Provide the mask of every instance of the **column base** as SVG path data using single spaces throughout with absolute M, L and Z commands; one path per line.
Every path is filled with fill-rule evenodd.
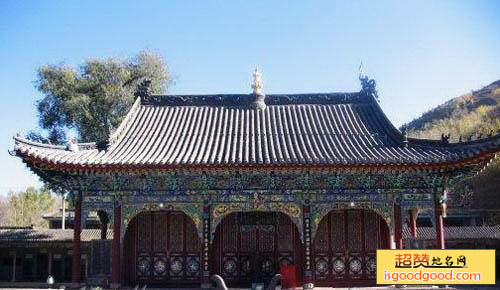
M 70 285 L 71 288 L 78 289 L 83 285 L 83 283 L 77 282 L 72 282 Z
M 303 286 L 303 290 L 315 289 L 314 288 L 314 284 L 312 283 L 305 283 Z
M 118 283 L 111 283 L 110 286 L 111 289 L 118 289 L 122 286 Z
M 210 283 L 202 283 L 200 286 L 200 288 L 204 289 L 208 289 L 212 288 L 212 284 Z

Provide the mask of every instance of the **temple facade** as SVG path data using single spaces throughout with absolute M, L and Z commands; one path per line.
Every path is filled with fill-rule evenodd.
M 59 146 L 36 143 L 16 136 L 14 151 L 29 168 L 47 182 L 71 192 L 76 202 L 72 254 L 72 283 L 82 283 L 81 232 L 89 212 L 97 211 L 101 219 L 113 229 L 110 256 L 105 243 L 92 247 L 90 269 L 109 262 L 112 274 L 90 270 L 88 279 L 110 279 L 113 287 L 142 284 L 165 287 L 209 287 L 211 274 L 221 275 L 229 286 L 248 286 L 253 282 L 267 282 L 285 265 L 294 265 L 299 281 L 306 286 L 347 286 L 375 284 L 376 249 L 403 248 L 403 227 L 417 240 L 419 230 L 416 221 L 418 216 L 431 217 L 437 237 L 433 243 L 436 248 L 445 248 L 443 221 L 447 200 L 453 198 L 453 193 L 447 191 L 448 185 L 483 169 L 500 149 L 500 135 L 468 142 L 450 143 L 445 136 L 439 141 L 411 139 L 392 125 L 379 106 L 374 81 L 361 76 L 362 91 L 340 93 L 264 95 L 260 78 L 256 72 L 252 93 L 239 95 L 151 95 L 146 81 L 138 88 L 134 105 L 105 145 L 71 143 Z

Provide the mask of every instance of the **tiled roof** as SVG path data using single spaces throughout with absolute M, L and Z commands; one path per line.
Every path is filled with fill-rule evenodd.
M 445 239 L 500 239 L 500 224 L 495 226 L 450 226 L 444 228 L 444 233 Z M 422 240 L 427 240 L 436 239 L 436 232 L 434 227 L 417 227 L 417 239 Z M 412 239 L 411 233 L 409 228 L 406 224 L 403 227 L 403 239 Z
M 81 144 L 71 147 L 39 144 L 16 136 L 15 152 L 19 156 L 32 158 L 55 165 L 79 166 L 85 168 L 109 168 L 127 166 L 164 167 L 190 165 L 406 165 L 447 163 L 474 157 L 484 152 L 495 153 L 500 149 L 500 135 L 477 141 L 454 144 L 433 141 L 407 140 L 388 120 L 373 97 L 360 93 L 334 93 L 330 94 L 266 95 L 267 108 L 259 109 L 248 106 L 246 100 L 252 95 L 152 96 L 138 98 L 123 122 L 111 137 L 108 149 L 101 152 L 91 144 Z
M 61 220 L 62 218 L 62 209 L 57 209 L 56 211 L 42 215 L 42 218 L 48 220 Z M 96 211 L 91 211 L 87 214 L 86 219 L 87 221 L 91 220 L 92 221 L 98 221 L 99 219 Z M 74 209 L 70 208 L 65 210 L 65 214 L 66 220 L 70 220 L 72 222 L 74 215 L 75 214 Z
M 0 229 L 0 243 L 5 242 L 71 242 L 73 238 L 73 229 L 68 229 L 64 230 L 60 229 L 29 229 L 23 228 L 21 229 Z M 500 239 L 500 225 L 495 226 L 455 226 L 445 227 L 445 239 Z M 436 233 L 434 227 L 419 227 L 417 232 L 419 240 L 431 240 L 436 238 Z M 85 242 L 97 239 L 100 239 L 100 230 L 96 229 L 83 229 L 81 235 L 81 240 Z M 408 225 L 403 225 L 403 239 L 412 239 Z M 112 238 L 113 234 L 113 230 L 108 230 L 107 237 Z
M 71 242 L 73 239 L 73 229 L 67 229 L 64 230 L 60 229 L 33 229 L 25 228 L 23 229 L 0 229 L 0 243 L 9 242 Z M 100 229 L 83 229 L 81 233 L 81 241 L 85 242 L 97 239 L 100 239 Z M 113 233 L 112 230 L 108 230 L 107 235 L 108 238 L 112 238 Z

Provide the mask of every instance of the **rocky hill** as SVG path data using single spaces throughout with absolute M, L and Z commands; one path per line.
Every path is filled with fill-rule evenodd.
M 464 138 L 484 136 L 491 133 L 496 133 L 500 128 L 500 79 L 487 86 L 479 90 L 454 98 L 439 106 L 425 113 L 420 117 L 406 124 L 409 136 L 420 138 L 440 139 L 441 133 L 450 134 L 452 140 L 457 139 L 461 136 Z
M 471 139 L 484 138 L 489 134 L 500 134 L 500 79 L 479 90 L 454 98 L 439 106 L 425 113 L 420 117 L 405 125 L 409 136 L 419 138 L 440 139 L 442 133 L 450 135 L 450 142 L 457 142 L 461 137 L 463 141 Z M 454 186 L 454 190 L 457 195 L 455 206 L 469 208 L 481 209 L 495 212 L 492 223 L 500 223 L 500 158 L 496 158 L 484 172 L 474 178 L 468 179 Z

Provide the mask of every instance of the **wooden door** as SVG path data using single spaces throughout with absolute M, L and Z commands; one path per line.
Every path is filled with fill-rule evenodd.
M 233 213 L 224 218 L 215 233 L 215 239 L 212 245 L 212 266 L 213 272 L 221 275 L 230 286 L 249 286 L 253 282 L 268 283 L 273 276 L 278 273 L 281 265 L 297 265 L 299 278 L 301 274 L 302 256 L 302 246 L 297 229 L 291 220 L 285 215 L 281 213 L 257 212 L 250 212 L 246 213 Z
M 181 212 L 169 212 L 159 211 L 153 212 L 141 213 L 130 222 L 126 235 L 125 253 L 126 257 L 125 272 L 129 285 L 143 284 L 165 287 L 199 286 L 201 282 L 201 246 L 194 223 L 188 216 Z
M 355 285 L 368 285 L 375 284 L 376 272 L 376 248 L 388 248 L 389 244 L 388 229 L 384 220 L 375 213 L 367 210 L 344 210 L 342 211 L 333 211 L 326 215 L 320 223 L 313 244 L 313 263 L 315 281 L 318 286 L 341 287 Z

